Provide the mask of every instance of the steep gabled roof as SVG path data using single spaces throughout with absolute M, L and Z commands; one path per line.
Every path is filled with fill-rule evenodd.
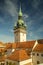
M 33 51 L 43 52 L 43 39 L 39 39 L 41 40 L 37 40 L 38 43 L 35 47 Z
M 28 56 L 25 50 L 21 49 L 20 50 L 16 50 L 9 56 L 6 58 L 14 61 L 22 61 L 30 58 L 30 55 Z
M 33 51 L 43 52 L 43 44 L 37 44 Z

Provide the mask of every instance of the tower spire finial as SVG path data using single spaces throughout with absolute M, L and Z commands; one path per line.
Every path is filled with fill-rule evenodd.
M 19 16 L 22 16 L 21 4 L 20 2 L 20 5 Z

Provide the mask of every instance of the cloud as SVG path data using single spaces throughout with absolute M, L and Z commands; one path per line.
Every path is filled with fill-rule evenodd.
M 3 23 L 4 22 L 2 17 L 0 17 L 0 23 Z
M 5 24 L 5 21 L 3 17 L 0 17 L 0 22 L 1 24 Z
M 26 18 L 30 17 L 26 14 L 23 14 L 24 19 L 25 18 Z
M 12 29 L 8 30 L 13 33 L 15 31 Z
M 30 40 L 35 40 L 43 38 L 42 37 L 33 31 L 30 31 L 27 37 L 29 41 Z
M 40 4 L 40 0 L 33 0 L 32 5 L 33 7 L 37 9 L 39 4 Z
M 15 16 L 16 13 L 17 15 L 17 5 L 16 5 L 14 1 L 14 3 L 10 0 L 5 0 L 5 9 L 11 16 Z

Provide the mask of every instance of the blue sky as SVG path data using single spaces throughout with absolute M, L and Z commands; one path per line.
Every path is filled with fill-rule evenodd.
M 21 5 L 23 14 L 23 19 L 27 26 L 27 40 L 32 40 L 43 39 L 43 0 L 24 0 L 26 1 L 22 0 L 0 0 L 0 41 L 7 42 L 14 42 L 14 32 L 13 34 L 14 31 L 13 30 L 14 26 L 17 21 L 18 17 L 18 13 L 20 6 L 20 1 L 21 3 L 22 7 Z

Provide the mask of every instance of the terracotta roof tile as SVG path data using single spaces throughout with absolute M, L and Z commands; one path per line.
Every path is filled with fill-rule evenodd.
M 13 43 L 12 48 L 33 48 L 33 47 L 35 43 L 35 41 L 25 41 L 27 42 L 23 42 Z
M 10 56 L 9 55 L 7 59 L 13 60 L 16 61 L 22 61 L 30 58 L 30 56 L 28 56 L 25 50 L 15 50 Z
M 6 57 L 7 56 L 1 56 L 0 58 L 0 62 L 5 61 Z
M 41 51 L 43 52 L 43 44 L 36 44 L 38 45 L 34 48 L 33 52 L 34 51 L 42 52 Z
M 12 47 L 12 43 L 6 43 L 6 45 L 5 49 L 11 49 Z
M 38 43 L 43 44 L 43 39 L 41 39 L 36 41 L 38 41 Z
M 4 52 L 5 49 L 3 48 L 4 49 L 0 48 L 0 52 Z

